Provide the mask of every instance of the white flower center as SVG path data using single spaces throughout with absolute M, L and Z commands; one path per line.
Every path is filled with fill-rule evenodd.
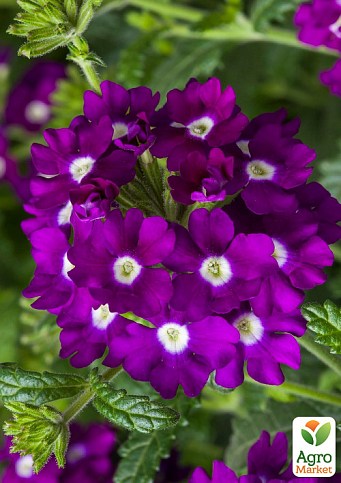
M 6 162 L 4 158 L 0 156 L 0 178 L 1 178 L 5 175 L 6 171 Z
M 127 135 L 128 131 L 128 127 L 125 123 L 119 122 L 117 122 L 112 125 L 114 131 L 112 140 L 118 139 L 122 137 Z
M 62 225 L 69 224 L 72 211 L 72 204 L 69 200 L 66 205 L 60 210 L 57 216 L 58 225 Z
M 337 19 L 338 20 L 331 25 L 330 25 L 329 29 L 334 35 L 340 39 L 341 39 L 341 14 L 340 17 Z
M 214 121 L 209 117 L 205 116 L 190 123 L 187 127 L 189 130 L 192 136 L 204 139 L 211 130 L 214 125 Z
M 285 264 L 287 262 L 288 256 L 288 252 L 284 245 L 276 239 L 272 239 L 273 242 L 275 247 L 274 253 L 272 255 L 276 260 L 277 262 L 279 267 L 282 268 Z
M 75 265 L 74 265 L 69 261 L 67 257 L 67 253 L 66 253 L 63 258 L 63 264 L 62 271 L 62 275 L 69 280 L 71 280 L 68 274 L 68 272 L 75 268 Z
M 229 263 L 224 256 L 219 257 L 209 257 L 204 260 L 201 266 L 199 271 L 202 277 L 212 285 L 216 287 L 221 286 L 225 284 L 232 278 L 232 274 L 231 267 Z
M 239 317 L 233 324 L 238 330 L 240 334 L 240 340 L 244 345 L 249 346 L 256 344 L 263 337 L 264 329 L 260 319 L 251 312 Z
M 70 172 L 74 180 L 80 183 L 83 178 L 91 171 L 95 163 L 95 161 L 92 157 L 88 156 L 83 156 L 85 157 L 76 158 L 72 163 L 70 166 Z
M 157 336 L 160 343 L 162 344 L 166 351 L 172 354 L 180 354 L 187 348 L 189 340 L 189 335 L 188 331 L 186 327 L 179 324 L 170 322 L 165 324 L 157 330 Z
M 247 165 L 246 169 L 247 173 L 251 179 L 258 180 L 271 180 L 273 177 L 275 173 L 275 167 L 270 164 L 269 164 L 264 161 L 258 160 L 253 160 L 255 161 L 250 161 Z
M 96 309 L 92 308 L 92 322 L 95 327 L 100 330 L 105 330 L 115 318 L 117 314 L 116 312 L 112 313 L 113 312 L 110 312 L 108 304 L 105 304 Z
M 249 145 L 249 141 L 247 140 L 241 140 L 236 143 L 240 150 L 245 154 L 249 156 L 250 156 Z
M 124 256 L 118 258 L 115 262 L 113 267 L 115 279 L 119 282 L 126 285 L 131 285 L 139 275 L 141 271 L 142 267 L 138 263 L 136 260 L 129 256 Z
M 50 114 L 50 106 L 43 102 L 38 100 L 32 100 L 26 107 L 25 112 L 25 116 L 28 121 L 35 124 L 42 124 L 48 121 Z
M 9 68 L 8 64 L 4 63 L 0 63 L 0 81 L 5 81 L 7 79 L 9 72 Z
M 21 457 L 16 461 L 15 466 L 15 471 L 18 476 L 22 478 L 31 478 L 33 475 L 33 459 L 31 455 L 27 455 L 22 457 Z
M 86 450 L 83 444 L 74 444 L 70 446 L 67 452 L 66 458 L 68 462 L 73 463 L 74 463 L 80 460 L 86 456 Z

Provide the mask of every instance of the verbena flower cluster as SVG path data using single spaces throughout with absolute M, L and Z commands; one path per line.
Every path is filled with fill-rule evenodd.
M 297 370 L 300 364 L 300 349 L 295 337 L 304 335 L 305 323 L 298 310 L 306 291 L 326 281 L 325 268 L 333 264 L 333 255 L 328 245 L 340 239 L 341 206 L 319 183 L 307 183 L 316 153 L 295 137 L 300 125 L 298 118 L 288 121 L 284 110 L 260 115 L 250 122 L 236 104 L 235 93 L 231 87 L 222 90 L 219 79 L 213 78 L 202 84 L 192 78 L 183 90 L 175 89 L 168 93 L 166 104 L 158 110 L 159 95 L 142 86 L 128 90 L 108 80 L 101 84 L 102 95 L 89 91 L 84 95 L 84 115 L 76 117 L 67 128 L 45 130 L 46 145 L 33 144 L 32 157 L 36 172 L 31 182 L 31 198 L 25 209 L 33 216 L 22 225 L 32 245 L 32 254 L 37 266 L 33 279 L 24 292 L 26 297 L 37 298 L 32 306 L 56 314 L 61 331 L 61 358 L 70 357 L 73 367 L 84 367 L 101 357 L 109 347 L 104 363 L 112 368 L 121 365 L 135 380 L 148 381 L 165 399 L 174 397 L 180 384 L 188 397 L 198 396 L 213 371 L 217 384 L 230 389 L 242 384 L 244 361 L 251 377 L 262 383 L 279 385 L 284 381 L 281 363 Z M 189 217 L 170 222 L 166 216 L 145 216 L 136 197 L 136 208 L 126 209 L 119 195 L 125 185 L 142 183 L 136 176 L 136 169 L 148 171 L 157 158 L 162 159 L 174 203 L 186 209 Z
M 116 439 L 115 433 L 111 426 L 105 424 L 93 423 L 87 426 L 82 426 L 73 422 L 71 426 L 71 438 L 66 457 L 66 465 L 64 469 L 59 469 L 55 461 L 51 459 L 38 474 L 34 473 L 33 466 L 33 458 L 29 455 L 21 456 L 17 453 L 11 453 L 10 449 L 11 445 L 11 439 L 6 437 L 5 446 L 0 452 L 0 460 L 5 462 L 7 465 L 2 475 L 1 483 L 21 483 L 25 482 L 38 483 L 111 483 L 113 479 L 115 468 L 112 462 L 112 456 L 115 449 Z
M 269 432 L 262 431 L 260 437 L 249 449 L 247 461 L 247 474 L 242 476 L 238 477 L 233 470 L 228 467 L 221 461 L 215 460 L 213 464 L 212 478 L 209 478 L 205 471 L 201 468 L 196 468 L 191 477 L 188 483 L 261 483 L 265 482 L 272 483 L 298 482 L 305 483 L 318 483 L 322 481 L 328 481 L 336 483 L 340 481 L 340 473 L 331 478 L 299 477 L 294 476 L 291 462 L 287 466 L 288 450 L 288 441 L 285 432 L 278 432 L 271 441 Z
M 305 2 L 299 6 L 294 19 L 295 24 L 299 29 L 298 37 L 300 41 L 311 45 L 315 47 L 323 46 L 341 53 L 341 4 L 340 0 L 314 0 L 311 2 Z M 337 96 L 341 96 L 341 60 L 337 60 L 334 66 L 328 71 L 322 72 L 320 76 L 321 82 L 330 88 L 330 91 Z

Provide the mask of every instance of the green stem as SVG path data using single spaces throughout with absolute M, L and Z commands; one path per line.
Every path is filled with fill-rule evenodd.
M 98 75 L 91 61 L 85 60 L 81 58 L 72 58 L 72 59 L 79 67 L 82 71 L 86 78 L 88 83 L 92 89 L 93 90 L 98 93 L 100 93 L 100 80 Z
M 309 399 L 341 407 L 341 396 L 317 390 L 313 388 L 300 384 L 286 381 L 278 388 L 286 393 L 294 395 L 302 398 Z M 245 377 L 245 382 L 257 385 L 263 385 L 255 381 L 248 376 Z
M 181 20 L 185 20 L 191 22 L 196 22 L 202 19 L 204 15 L 203 12 L 194 8 L 179 4 L 171 3 L 158 2 L 154 0 L 115 0 L 104 4 L 98 11 L 96 15 L 101 15 L 111 10 L 124 8 L 130 6 L 139 8 L 156 13 L 169 18 L 173 18 Z
M 68 423 L 76 417 L 78 413 L 82 411 L 91 401 L 94 397 L 95 393 L 90 386 L 83 391 L 63 413 L 63 419 L 65 423 Z M 118 374 L 122 371 L 122 367 L 118 367 L 116 368 L 110 368 L 103 372 L 102 377 L 103 381 L 109 381 L 113 379 L 118 376 Z
M 316 343 L 313 337 L 308 330 L 304 336 L 298 339 L 299 344 L 309 352 L 313 354 L 317 358 L 341 377 L 341 360 L 340 356 L 335 355 L 331 354 L 327 348 L 320 344 Z

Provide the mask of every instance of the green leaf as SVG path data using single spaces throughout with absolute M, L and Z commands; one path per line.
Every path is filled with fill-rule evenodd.
M 272 22 L 282 22 L 287 14 L 291 12 L 294 12 L 301 0 L 256 0 L 253 4 L 251 12 L 251 20 L 253 24 L 255 29 L 259 31 L 263 31 L 267 29 Z
M 312 436 L 307 430 L 303 429 L 301 429 L 301 434 L 303 438 L 308 444 L 313 445 L 314 445 L 314 440 Z
M 318 335 L 314 338 L 316 342 L 330 347 L 330 352 L 334 354 L 341 354 L 341 309 L 328 299 L 323 305 L 316 303 L 307 303 L 303 305 L 302 313 L 304 317 L 308 322 L 308 327 Z
M 119 454 L 122 458 L 115 473 L 115 483 L 149 483 L 154 480 L 155 474 L 159 467 L 161 459 L 165 458 L 169 455 L 172 444 L 175 437 L 172 431 L 161 431 L 163 432 L 154 431 L 153 433 L 146 435 L 147 434 L 132 433 L 124 444 L 119 448 Z
M 327 439 L 330 433 L 331 429 L 331 424 L 328 422 L 327 422 L 319 428 L 316 434 L 316 446 L 318 446 L 324 443 Z
M 225 5 L 220 6 L 218 10 L 214 11 L 211 11 L 195 24 L 193 26 L 194 30 L 203 31 L 220 27 L 233 22 L 236 16 L 241 9 L 241 0 L 225 0 Z
M 13 401 L 32 404 L 37 406 L 51 401 L 75 396 L 87 386 L 85 379 L 80 376 L 73 374 L 56 374 L 48 372 L 39 373 L 37 372 L 25 371 L 14 364 L 0 364 L 0 396 L 5 403 Z
M 65 454 L 67 449 L 69 438 L 69 429 L 63 420 L 62 414 L 54 408 L 49 406 L 45 406 L 37 407 L 30 404 L 25 404 L 17 402 L 5 403 L 5 407 L 13 413 L 13 420 L 6 422 L 4 426 L 5 435 L 12 436 L 12 443 L 11 452 L 18 452 L 22 455 L 32 455 L 34 472 L 38 473 L 48 460 L 50 455 L 54 453 L 59 467 L 64 467 L 65 463 Z
M 114 424 L 131 431 L 138 431 L 144 433 L 149 433 L 155 430 L 161 430 L 177 424 L 179 417 L 178 413 L 160 403 L 151 401 L 148 396 L 141 396 L 127 395 L 126 390 L 115 390 L 107 383 L 101 381 L 98 377 L 94 376 L 91 381 L 95 394 L 93 404 L 100 414 Z

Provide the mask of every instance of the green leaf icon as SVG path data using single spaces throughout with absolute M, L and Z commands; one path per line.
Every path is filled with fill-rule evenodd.
M 314 445 L 314 441 L 312 436 L 307 430 L 303 429 L 302 428 L 301 432 L 303 439 L 309 444 Z
M 318 446 L 324 443 L 327 439 L 330 433 L 331 429 L 331 424 L 328 422 L 327 422 L 319 428 L 316 434 L 316 446 Z

